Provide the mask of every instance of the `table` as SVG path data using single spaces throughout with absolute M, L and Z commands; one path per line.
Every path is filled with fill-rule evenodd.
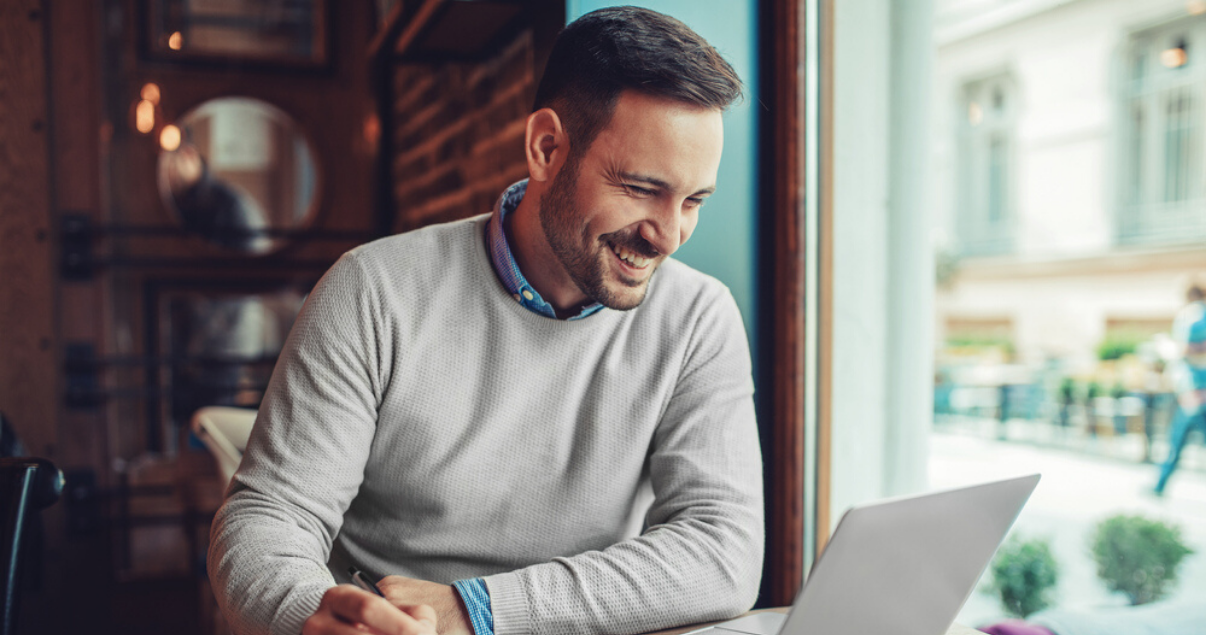
M 678 635 L 710 625 L 711 624 L 698 624 L 647 634 L 650 635 Z M 979 631 L 954 623 L 945 635 L 984 635 Z M 783 608 L 766 609 L 750 612 L 753 613 L 767 611 L 786 612 L 788 607 L 781 607 Z

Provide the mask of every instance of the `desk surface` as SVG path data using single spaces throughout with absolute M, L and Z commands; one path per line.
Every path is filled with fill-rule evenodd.
M 648 635 L 678 635 L 707 626 L 709 624 L 698 624 L 679 628 L 656 632 Z M 981 632 L 973 629 L 956 624 L 954 623 L 945 635 L 984 635 Z M 786 608 L 767 609 L 779 612 L 786 612 Z M 756 613 L 762 611 L 752 611 Z

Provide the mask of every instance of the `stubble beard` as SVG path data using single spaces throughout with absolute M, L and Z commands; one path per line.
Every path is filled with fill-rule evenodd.
M 633 290 L 632 294 L 617 293 L 607 286 L 607 258 L 614 258 L 609 242 L 625 247 L 636 253 L 644 255 L 655 254 L 655 250 L 644 239 L 632 232 L 617 232 L 601 236 L 594 250 L 582 244 L 580 220 L 583 215 L 577 203 L 577 179 L 580 166 L 576 156 L 571 155 L 541 199 L 539 217 L 546 239 L 554 254 L 581 292 L 591 300 L 613 310 L 627 311 L 638 307 L 645 298 L 648 284 L 653 272 L 642 281 L 631 281 L 620 278 L 616 281 Z

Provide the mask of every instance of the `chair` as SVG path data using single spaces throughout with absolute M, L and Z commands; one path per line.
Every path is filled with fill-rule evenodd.
M 0 460 L 0 510 L 3 514 L 2 538 L 3 554 L 3 614 L 0 618 L 0 635 L 11 635 L 15 632 L 18 601 L 18 566 L 26 524 L 32 514 L 55 503 L 61 495 L 64 483 L 63 475 L 49 460 L 27 457 L 8 457 Z
M 220 406 L 204 407 L 194 413 L 191 424 L 192 429 L 198 438 L 204 443 L 214 456 L 227 485 L 239 466 L 257 415 L 257 410 L 251 409 Z

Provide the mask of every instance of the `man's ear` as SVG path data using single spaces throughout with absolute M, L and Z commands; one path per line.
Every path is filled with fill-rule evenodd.
M 569 153 L 569 140 L 560 118 L 552 108 L 542 108 L 528 116 L 526 129 L 525 148 L 530 178 L 535 181 L 544 182 L 553 178 Z

